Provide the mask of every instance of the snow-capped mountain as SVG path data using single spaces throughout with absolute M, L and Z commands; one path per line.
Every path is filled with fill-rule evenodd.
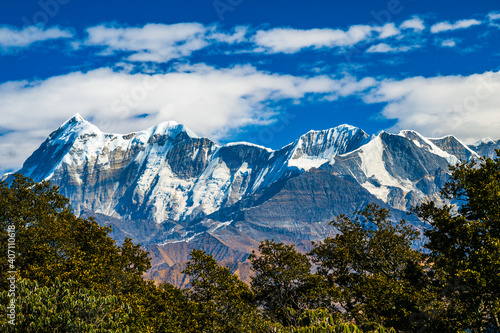
M 278 151 L 244 142 L 219 145 L 207 138 L 200 138 L 187 128 L 174 122 L 165 122 L 146 130 L 127 134 L 104 133 L 77 114 L 51 134 L 43 144 L 28 158 L 19 172 L 38 181 L 47 179 L 60 186 L 61 193 L 69 197 L 77 214 L 95 216 L 101 223 L 111 225 L 118 240 L 128 236 L 150 247 L 154 256 L 155 278 L 162 280 L 186 260 L 191 247 L 203 248 L 220 260 L 243 261 L 249 251 L 265 238 L 294 243 L 307 248 L 312 240 L 319 240 L 335 232 L 328 224 L 337 214 L 350 214 L 372 202 L 392 209 L 394 217 L 402 216 L 408 208 L 427 199 L 439 200 L 439 191 L 447 178 L 449 165 L 483 155 L 492 157 L 495 148 L 500 146 L 500 141 L 486 140 L 469 147 L 453 136 L 434 139 L 426 138 L 414 131 L 403 131 L 397 134 L 383 132 L 373 137 L 356 127 L 345 125 L 322 131 L 311 131 Z
M 478 153 L 479 155 L 491 158 L 495 158 L 496 156 L 495 149 L 500 149 L 500 140 L 492 140 L 491 138 L 487 138 L 479 141 L 471 145 L 470 144 L 471 150 L 472 149 Z
M 187 128 L 174 122 L 165 122 L 144 131 L 122 135 L 104 133 L 77 114 L 56 130 L 26 162 L 20 172 L 38 181 L 48 179 L 61 186 L 61 191 L 70 198 L 77 214 L 85 210 L 123 219 L 147 219 L 159 223 L 167 221 L 188 221 L 209 215 L 223 208 L 228 208 L 280 180 L 330 162 L 335 156 L 359 147 L 370 140 L 368 135 L 359 129 L 346 125 L 323 131 L 310 131 L 295 142 L 277 151 L 246 143 L 236 143 L 220 146 L 205 138 L 199 138 Z

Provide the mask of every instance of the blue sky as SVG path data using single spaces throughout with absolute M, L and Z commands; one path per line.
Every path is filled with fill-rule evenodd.
M 396 132 L 402 129 L 413 129 L 431 138 L 452 134 L 469 143 L 484 137 L 500 138 L 500 9 L 496 1 L 457 1 L 453 2 L 417 0 L 361 1 L 266 1 L 254 0 L 114 1 L 41 0 L 37 1 L 3 1 L 0 7 L 0 172 L 17 170 L 51 131 L 77 112 L 107 132 L 125 133 L 144 129 L 162 121 L 173 120 L 186 125 L 199 135 L 209 137 L 219 142 L 247 141 L 277 149 L 311 129 L 320 130 L 346 123 L 360 127 L 372 135 L 384 130 Z

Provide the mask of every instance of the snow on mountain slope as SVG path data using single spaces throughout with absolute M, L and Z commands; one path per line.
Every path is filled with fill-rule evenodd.
M 190 202 L 194 205 L 186 211 L 185 217 L 196 213 L 196 207 L 212 207 L 202 210 L 206 215 L 222 207 L 228 207 L 289 175 L 306 171 L 313 167 L 317 167 L 327 162 L 337 154 L 359 146 L 368 140 L 369 136 L 360 129 L 347 125 L 343 125 L 338 127 L 323 131 L 311 131 L 301 137 L 295 142 L 276 151 L 260 146 L 247 143 L 231 143 L 222 147 L 215 153 L 206 169 L 193 188 L 194 194 Z
M 273 186 L 314 168 L 331 169 L 331 173 L 352 177 L 373 195 L 396 208 L 402 209 L 419 200 L 434 197 L 445 176 L 448 164 L 456 164 L 460 159 L 474 157 L 478 155 L 454 137 L 428 139 L 413 131 L 403 131 L 396 135 L 383 132 L 376 137 L 370 136 L 360 129 L 349 125 L 342 125 L 326 130 L 308 132 L 292 143 L 278 150 L 242 142 L 218 145 L 206 138 L 200 138 L 184 126 L 173 122 L 166 122 L 142 131 L 126 134 L 104 133 L 79 115 L 75 115 L 50 135 L 25 163 L 20 172 L 37 180 L 48 179 L 61 186 L 61 192 L 70 198 L 77 213 L 84 210 L 129 220 L 139 219 L 152 220 L 158 223 L 169 221 L 187 222 L 214 214 L 221 210 L 230 213 L 259 204 L 274 192 L 269 190 Z
M 469 147 L 479 155 L 491 158 L 496 158 L 496 154 L 495 149 L 500 149 L 500 140 L 492 140 L 491 138 L 487 138 L 485 139 L 479 140 L 479 141 L 471 145 Z
M 62 125 L 52 133 L 37 151 L 29 157 L 21 171 L 25 175 L 31 177 L 36 181 L 40 181 L 51 176 L 57 166 L 61 164 L 62 160 L 67 157 L 74 143 L 79 136 L 87 138 L 91 136 L 95 137 L 99 134 L 102 134 L 98 128 L 85 121 L 78 113 Z M 98 147 L 99 142 L 92 140 Z M 29 168 L 25 167 L 29 164 Z
M 345 124 L 327 130 L 319 131 L 310 131 L 301 137 L 294 143 L 290 158 L 288 162 L 288 166 L 294 166 L 307 172 L 310 168 L 318 168 L 323 164 L 331 161 L 336 155 L 345 153 L 353 150 L 368 142 L 370 138 L 365 132 L 358 128 Z
M 454 136 L 450 135 L 439 138 L 426 138 L 414 131 L 405 130 L 398 134 L 412 140 L 417 146 L 425 148 L 437 155 L 446 158 L 450 164 L 455 164 L 461 161 L 467 161 L 473 158 L 479 158 L 478 154 L 465 144 Z
M 429 140 L 441 149 L 446 152 L 456 157 L 461 161 L 466 161 L 470 160 L 474 158 L 478 158 L 481 156 L 467 145 L 454 136 L 450 135 L 440 138 L 429 138 Z
M 77 114 L 54 132 L 26 162 L 20 172 L 37 180 L 48 179 L 62 186 L 62 192 L 75 202 L 76 212 L 86 209 L 111 216 L 133 218 L 146 212 L 149 217 L 159 222 L 169 219 L 178 219 L 187 200 L 187 192 L 193 187 L 196 176 L 205 168 L 210 156 L 217 146 L 208 139 L 198 137 L 187 128 L 174 122 L 165 122 L 143 131 L 123 135 L 104 133 Z
M 450 154 L 437 146 L 434 142 L 440 142 L 439 139 L 429 139 L 424 137 L 416 131 L 407 130 L 403 130 L 398 134 L 409 139 L 414 143 L 417 147 L 425 149 L 434 154 L 444 158 L 451 164 L 455 164 L 459 162 L 459 159 L 455 156 Z
M 352 177 L 362 186 L 376 197 L 397 209 L 405 210 L 411 206 L 425 199 L 433 199 L 438 198 L 438 192 L 447 177 L 449 162 L 457 163 L 458 159 L 442 150 L 416 132 L 410 131 L 405 131 L 397 135 L 383 132 L 366 144 L 351 152 L 337 156 L 326 169 L 330 169 L 332 173 Z
M 363 172 L 368 180 L 360 184 L 364 187 L 371 193 L 383 201 L 387 201 L 387 197 L 390 192 L 390 187 L 397 187 L 403 189 L 403 191 L 408 192 L 412 191 L 415 188 L 410 180 L 401 178 L 396 175 L 392 175 L 387 169 L 383 156 L 384 152 L 384 143 L 380 135 L 359 149 L 359 156 L 361 161 L 360 168 Z M 374 186 L 375 182 L 378 186 Z

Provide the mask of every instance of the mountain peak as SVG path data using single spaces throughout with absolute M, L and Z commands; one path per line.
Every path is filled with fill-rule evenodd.
M 361 130 L 361 129 L 355 126 L 348 124 L 342 124 L 340 125 L 339 125 L 335 127 L 334 128 L 346 130 L 355 130 L 353 131 Z
M 478 140 L 470 145 L 474 147 L 475 147 L 479 146 L 483 144 L 494 144 L 496 143 L 495 140 L 494 140 L 489 137 Z
M 312 130 L 301 136 L 298 140 L 294 142 L 291 158 L 288 163 L 289 166 L 295 166 L 301 169 L 308 170 L 312 167 L 318 167 L 323 164 L 332 160 L 335 156 L 347 153 L 356 149 L 370 141 L 371 137 L 362 130 L 350 125 L 345 124 L 328 129 L 317 131 Z
M 478 155 L 465 144 L 453 135 L 449 135 L 438 138 L 428 138 L 413 130 L 404 130 L 397 134 L 410 140 L 419 147 L 423 147 L 435 154 L 446 158 L 450 164 L 455 164 L 462 160 L 468 160 L 473 157 L 478 157 Z
M 174 136 L 179 133 L 184 132 L 191 138 L 200 138 L 196 134 L 184 125 L 183 124 L 179 124 L 175 121 L 165 121 L 158 124 L 144 131 L 149 132 L 152 135 L 158 134 L 163 135 Z
M 426 139 L 425 137 L 418 132 L 414 130 L 402 130 L 397 134 L 399 135 L 408 138 L 414 137 L 418 137 Z M 386 131 L 381 131 L 384 132 Z
M 66 128 L 70 126 L 75 124 L 86 123 L 87 121 L 78 113 L 77 113 L 74 115 L 66 121 L 59 127 L 62 128 Z
M 268 152 L 274 152 L 274 150 L 261 145 L 256 144 L 248 142 L 242 141 L 238 141 L 236 142 L 231 142 L 224 144 L 224 147 L 243 146 L 258 148 L 258 149 L 265 150 Z
M 332 133 L 336 132 L 339 133 L 348 132 L 352 133 L 360 131 L 364 132 L 364 131 L 357 127 L 347 124 L 343 124 L 330 128 L 322 130 L 311 130 L 306 133 L 300 137 L 304 137 L 316 134 L 328 133 Z
M 65 140 L 71 137 L 77 136 L 81 134 L 101 133 L 100 129 L 86 120 L 78 113 L 72 117 L 65 122 L 56 130 L 50 134 L 49 139 L 54 140 L 58 140 L 62 139 Z
M 81 122 L 83 122 L 86 120 L 78 113 L 76 113 L 70 120 Z

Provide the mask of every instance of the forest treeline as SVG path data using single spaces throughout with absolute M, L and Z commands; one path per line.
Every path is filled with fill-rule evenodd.
M 182 290 L 169 284 L 156 285 L 141 276 L 151 267 L 147 252 L 129 238 L 119 245 L 109 236 L 111 229 L 97 224 L 92 218 L 84 219 L 74 216 L 68 199 L 48 182 L 37 183 L 17 173 L 11 182 L 0 182 L 1 262 L 0 331 L 6 332 L 334 332 L 500 332 L 500 159 L 485 158 L 452 166 L 450 179 L 441 191 L 450 204 L 428 202 L 414 208 L 413 213 L 426 222 L 425 235 L 404 220 L 393 222 L 388 210 L 370 204 L 353 218 L 341 215 L 331 223 L 340 233 L 315 244 L 309 253 L 300 253 L 292 246 L 269 240 L 263 241 L 257 251 L 248 257 L 254 273 L 249 286 L 203 251 L 193 250 L 185 272 L 191 279 L 190 287 Z M 427 240 L 421 249 L 413 246 L 422 235 Z

